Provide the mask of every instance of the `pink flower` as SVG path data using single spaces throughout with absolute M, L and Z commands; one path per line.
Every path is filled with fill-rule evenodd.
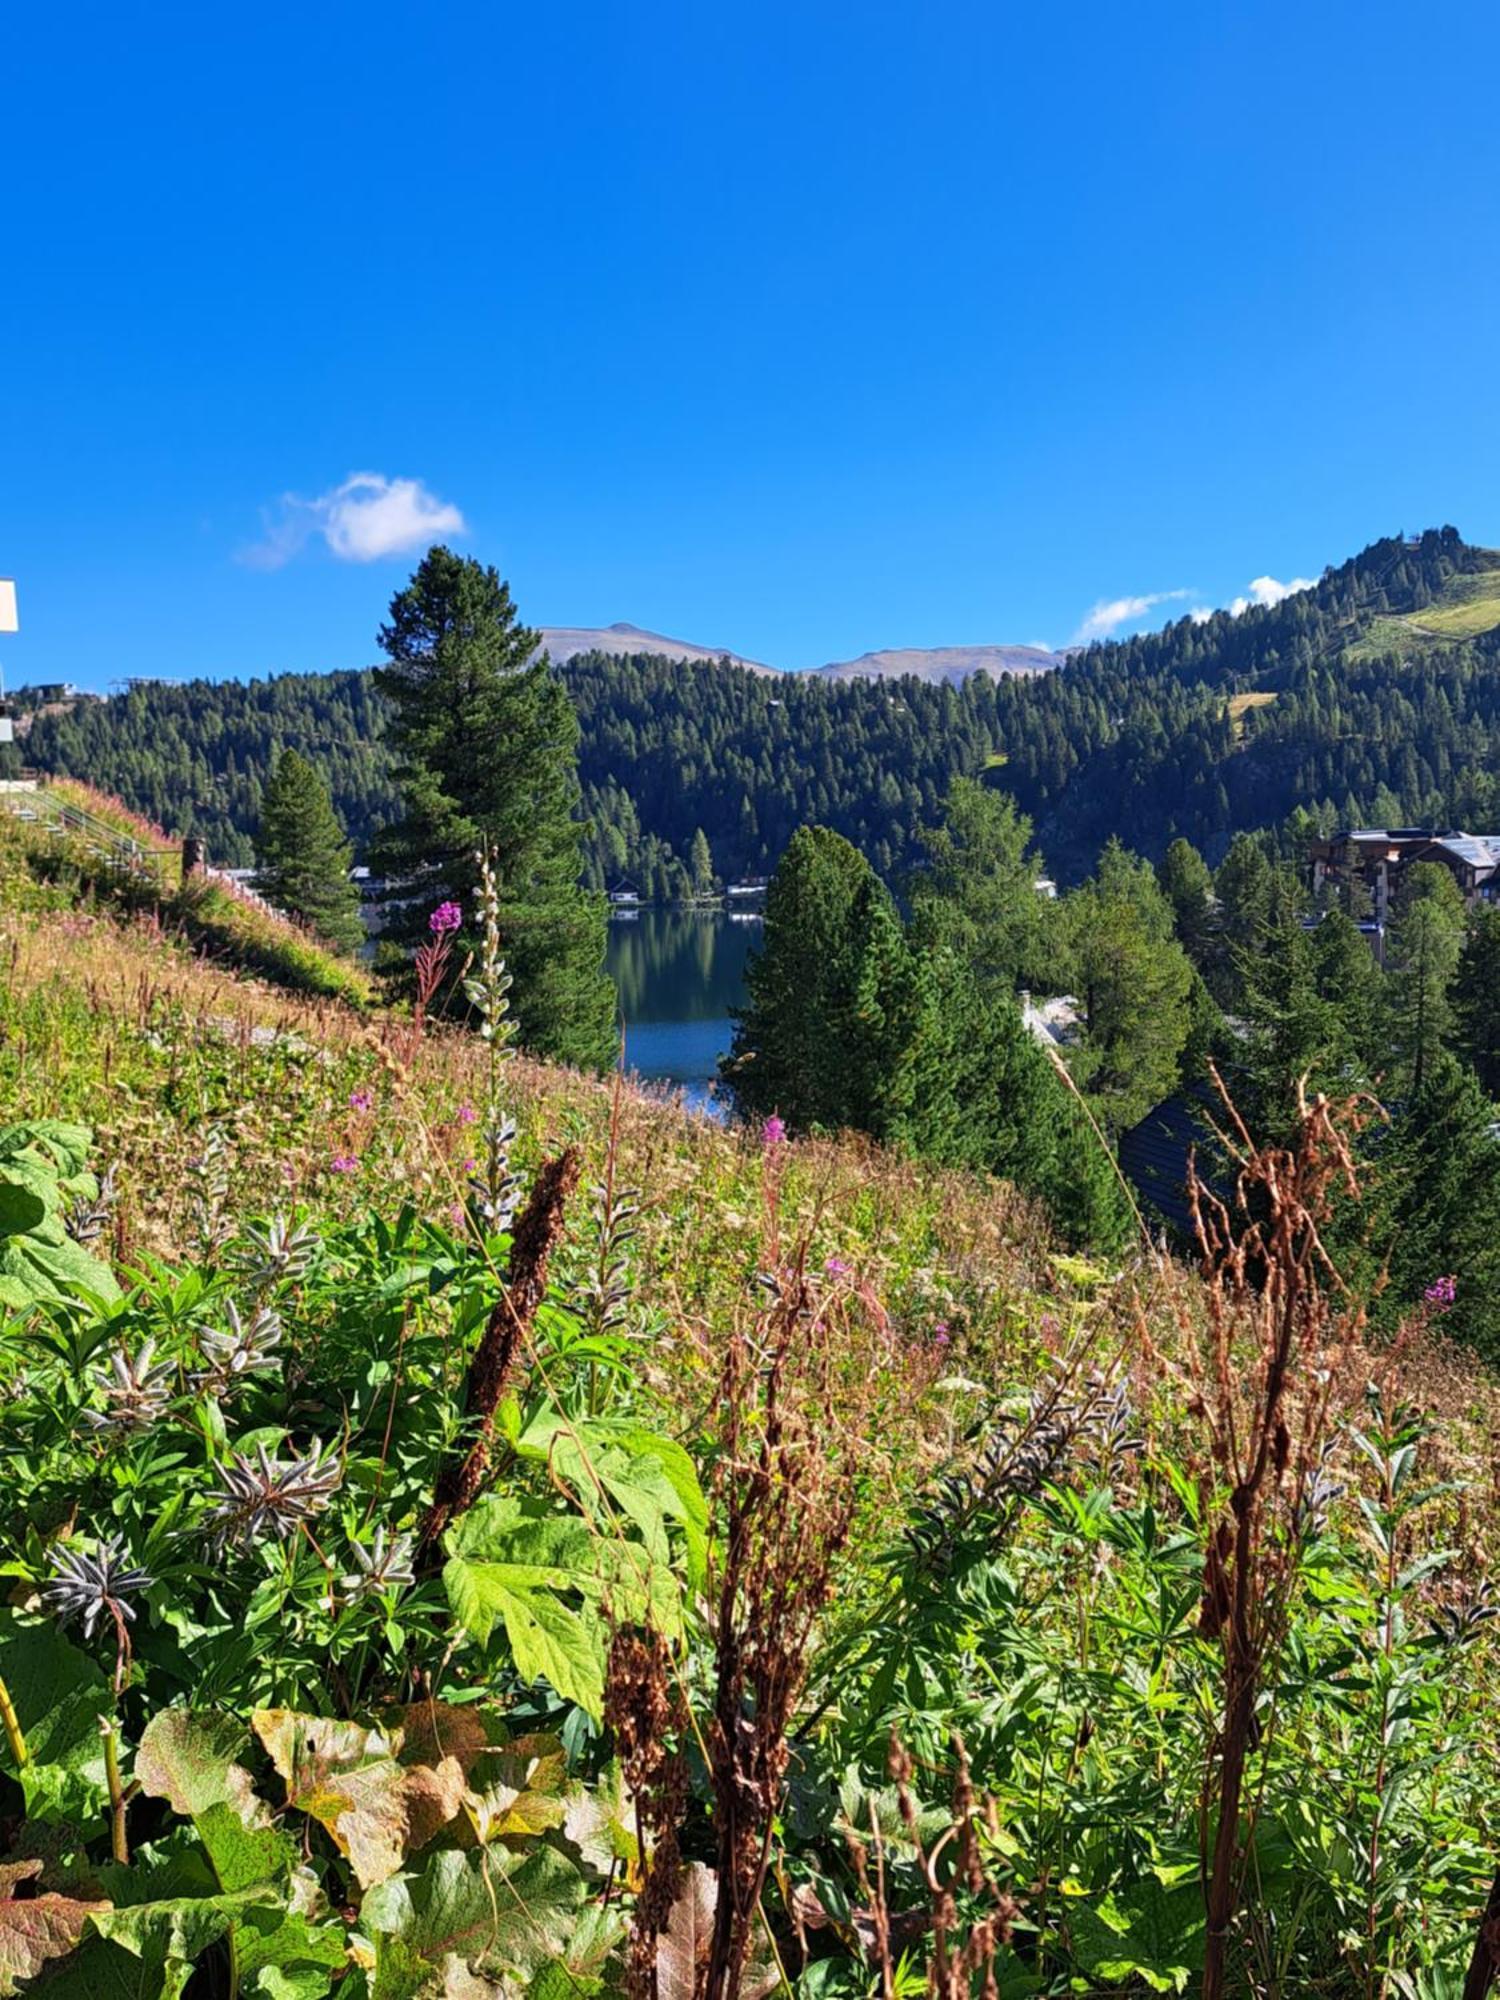
M 463 1161 L 463 1171 L 467 1174 L 473 1175 L 477 1170 L 477 1161 L 471 1158 Z
M 787 1138 L 787 1130 L 784 1121 L 776 1114 L 765 1119 L 762 1129 L 762 1145 L 768 1150 L 784 1144 Z
M 458 1123 L 465 1125 L 471 1125 L 477 1122 L 478 1114 L 474 1107 L 466 1102 L 458 1107 L 456 1115 Z
M 358 1170 L 358 1162 L 356 1158 L 347 1154 L 335 1154 L 330 1161 L 330 1171 L 341 1174 L 352 1174 Z
M 827 1274 L 833 1276 L 845 1276 L 851 1272 L 852 1266 L 840 1257 L 832 1256 L 825 1261 L 824 1269 Z
M 350 1093 L 348 1101 L 350 1108 L 359 1112 L 368 1112 L 373 1108 L 374 1100 L 373 1092 L 367 1088 L 360 1088 Z
M 457 902 L 448 900 L 437 906 L 429 915 L 429 930 L 437 938 L 456 932 L 462 924 L 462 908 Z
M 1443 1311 L 1452 1306 L 1456 1297 L 1456 1277 L 1450 1274 L 1438 1277 L 1424 1292 L 1425 1301 L 1436 1310 Z

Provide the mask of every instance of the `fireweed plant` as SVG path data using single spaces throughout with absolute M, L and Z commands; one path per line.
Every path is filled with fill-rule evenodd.
M 435 910 L 411 1010 L 380 1022 L 263 994 L 95 916 L 31 911 L 0 963 L 0 1112 L 31 1132 L 0 1158 L 7 1300 L 0 1336 L 0 1989 L 401 2000 L 439 1994 L 831 1997 L 1198 1994 L 1437 2000 L 1490 1988 L 1496 1876 L 1495 1396 L 1441 1344 L 1444 1276 L 1396 1343 L 1375 1346 L 1319 1243 L 1319 1205 L 1347 1171 L 1347 1115 L 1318 1102 L 1280 1153 L 1237 1131 L 1241 1188 L 1203 1201 L 1202 1272 L 1145 1253 L 1116 1271 L 1059 1254 L 1034 1212 L 1003 1188 L 927 1173 L 867 1147 L 716 1130 L 632 1089 L 541 1072 L 513 1051 L 494 893 L 482 868 L 474 961 L 455 963 L 460 914 Z

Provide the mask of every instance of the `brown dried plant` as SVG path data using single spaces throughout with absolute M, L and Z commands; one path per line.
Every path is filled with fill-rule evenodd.
M 882 2000 L 895 2000 L 897 1977 L 893 1939 L 911 1932 L 914 1917 L 930 1934 L 926 1987 L 930 2000 L 971 2000 L 977 1979 L 981 2000 L 1000 2000 L 994 1964 L 1000 1947 L 1008 1942 L 1020 1906 L 994 1879 L 986 1863 L 981 1825 L 994 1848 L 1001 1838 L 994 1797 L 976 1795 L 965 1743 L 957 1732 L 951 1740 L 955 1759 L 949 1823 L 928 1847 L 923 1840 L 918 1805 L 912 1789 L 916 1766 L 894 1731 L 888 1759 L 904 1831 L 927 1893 L 926 1912 L 890 1911 L 886 1862 L 878 1815 L 872 1807 L 871 1837 L 875 1866 L 872 1880 L 869 1849 L 862 1838 L 850 1836 L 851 1859 L 869 1911 L 861 1929 L 880 1974 Z M 959 1908 L 958 1892 L 965 1892 L 971 1907 L 967 1920 Z
M 1247 1763 L 1266 1726 L 1259 1711 L 1267 1664 L 1284 1636 L 1308 1509 L 1332 1426 L 1353 1395 L 1365 1313 L 1348 1294 L 1323 1239 L 1338 1198 L 1359 1195 L 1354 1145 L 1368 1118 L 1364 1101 L 1299 1097 L 1298 1128 L 1285 1146 L 1257 1146 L 1220 1084 L 1228 1116 L 1218 1137 L 1236 1172 L 1233 1194 L 1219 1194 L 1192 1164 L 1188 1187 L 1202 1267 L 1205 1324 L 1179 1304 L 1192 1391 L 1188 1406 L 1207 1432 L 1208 1459 L 1202 1479 L 1205 1546 L 1200 1631 L 1221 1646 L 1219 1716 L 1203 1789 L 1203 1876 L 1207 1925 L 1202 2000 L 1220 2000 L 1225 1990 L 1230 1931 L 1240 1903 L 1247 1861 L 1244 1801 Z
M 689 1780 L 684 1744 L 690 1725 L 685 1698 L 674 1677 L 674 1664 L 665 1640 L 656 1631 L 621 1628 L 613 1634 L 607 1670 L 604 1720 L 612 1732 L 626 1787 L 634 1804 L 640 1876 L 627 1952 L 624 1984 L 627 2000 L 658 2000 L 658 1942 L 670 1926 L 683 1875 L 679 1837 L 688 1802 Z
M 443 1464 L 435 1481 L 433 1501 L 422 1524 L 417 1553 L 417 1574 L 429 1573 L 435 1565 L 441 1537 L 449 1522 L 472 1506 L 488 1476 L 496 1411 L 521 1359 L 546 1288 L 550 1259 L 563 1230 L 566 1205 L 581 1176 L 581 1157 L 571 1147 L 539 1168 L 528 1202 L 515 1224 L 506 1276 L 469 1367 L 465 1395 L 465 1441 Z
M 714 1651 L 714 1697 L 705 1733 L 717 1861 L 717 1899 L 701 2000 L 737 2000 L 769 1861 L 772 1824 L 781 1800 L 790 1753 L 788 1739 L 818 1621 L 832 1594 L 834 1572 L 853 1520 L 858 1462 L 847 1412 L 837 1407 L 838 1357 L 846 1332 L 847 1302 L 812 1285 L 802 1259 L 774 1276 L 769 1304 L 749 1330 L 738 1326 L 728 1340 L 719 1381 L 720 1430 L 714 1485 L 721 1527 L 721 1562 L 710 1592 Z

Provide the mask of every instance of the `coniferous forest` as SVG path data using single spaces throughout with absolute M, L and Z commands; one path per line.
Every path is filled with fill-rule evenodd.
M 1154 861 L 1180 836 L 1217 862 L 1238 830 L 1279 830 L 1296 813 L 1327 829 L 1339 822 L 1485 824 L 1500 816 L 1500 629 L 1483 629 L 1500 560 L 1445 529 L 1381 540 L 1282 604 L 1177 621 L 1161 632 L 1091 647 L 1049 675 L 944 686 L 914 680 L 833 682 L 649 657 L 578 656 L 563 671 L 579 718 L 582 809 L 591 827 L 586 866 L 595 888 L 627 880 L 649 899 L 689 894 L 706 852 L 718 881 L 769 874 L 798 825 L 824 824 L 850 840 L 891 884 L 918 858 L 917 828 L 932 824 L 954 779 L 984 773 L 1032 819 L 1047 863 L 1062 879 L 1080 879 L 1112 835 Z M 359 856 L 398 810 L 382 700 L 368 673 L 344 672 L 235 683 L 162 684 L 36 716 L 17 754 L 42 769 L 84 775 L 172 831 L 198 830 L 218 861 L 249 864 L 267 776 L 280 750 L 294 748 L 320 767 Z

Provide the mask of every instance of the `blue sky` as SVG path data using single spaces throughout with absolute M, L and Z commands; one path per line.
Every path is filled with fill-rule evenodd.
M 633 622 L 792 667 L 896 645 L 1064 640 L 1111 622 L 1094 608 L 1152 598 L 1119 629 L 1317 571 L 1382 533 L 1452 520 L 1473 540 L 1500 542 L 1500 118 L 1500 9 L 1471 0 L 1440 11 L 1366 4 L 1020 5 L 482 5 L 272 2 L 253 8 L 20 8 L 6 22 L 0 572 L 18 578 L 23 633 L 0 643 L 7 680 L 244 673 L 359 665 L 427 522 L 503 570 L 533 623 Z

